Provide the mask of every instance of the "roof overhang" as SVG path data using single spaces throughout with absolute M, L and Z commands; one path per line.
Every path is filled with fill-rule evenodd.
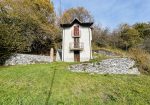
M 75 19 L 70 23 L 64 24 L 60 24 L 61 27 L 64 28 L 70 27 L 74 25 L 75 24 L 79 24 L 81 26 L 85 27 L 89 27 L 93 25 L 93 22 L 83 22 L 83 23 L 78 20 L 79 19 Z

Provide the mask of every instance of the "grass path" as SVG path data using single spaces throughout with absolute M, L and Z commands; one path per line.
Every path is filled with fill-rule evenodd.
M 92 75 L 84 73 L 72 73 L 66 69 L 69 64 L 65 63 L 54 63 L 50 64 L 39 64 L 23 66 L 0 67 L 0 105 L 150 105 L 150 76 L 142 75 L 138 76 L 132 75 Z

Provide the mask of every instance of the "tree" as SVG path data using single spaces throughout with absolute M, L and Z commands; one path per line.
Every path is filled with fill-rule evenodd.
M 31 0 L 33 1 L 25 0 L 16 0 L 14 1 L 9 0 L 5 1 L 2 1 L 1 9 L 3 17 L 1 19 L 1 23 L 3 24 L 12 25 L 20 28 L 20 31 L 17 32 L 22 35 L 23 39 L 27 42 L 26 45 L 26 49 L 23 49 L 28 52 L 39 53 L 39 47 L 42 46 L 48 46 L 48 49 L 47 47 L 43 50 L 42 48 L 40 52 L 43 51 L 47 50 L 47 53 L 50 48 L 50 46 L 57 33 L 58 29 L 55 26 L 55 16 L 53 4 L 48 0 Z M 49 41 L 48 43 L 46 42 Z M 38 45 L 36 45 L 37 43 Z
M 93 28 L 93 40 L 92 38 L 93 43 L 99 47 L 104 47 L 109 46 L 109 29 L 108 28 L 104 28 L 104 29 L 99 26 L 100 25 L 95 25 Z
M 2 55 L 8 53 L 18 52 L 29 53 L 35 53 L 39 54 L 44 53 L 49 53 L 50 47 L 55 47 L 53 43 L 58 42 L 54 40 L 57 39 L 57 35 L 59 31 L 59 30 L 55 25 L 55 14 L 53 4 L 48 0 L 31 0 L 33 1 L 27 0 L 4 0 L 6 1 L 1 1 L 0 6 L 0 46 Z
M 83 7 L 78 7 L 74 8 L 71 8 L 65 11 L 62 16 L 61 19 L 61 23 L 71 23 L 69 22 L 73 21 L 73 19 L 77 18 L 78 19 L 82 22 L 92 22 L 94 20 L 92 16 L 88 10 Z
M 150 23 L 137 23 L 133 25 L 133 29 L 134 27 L 137 31 L 138 29 L 139 34 L 140 32 L 140 37 L 144 39 L 148 37 L 150 37 Z
M 12 54 L 10 53 L 19 52 L 20 52 L 24 50 L 26 46 L 25 47 L 26 43 L 25 41 L 19 32 L 20 30 L 20 28 L 15 26 L 4 24 L 0 24 L 0 64 L 3 64 L 6 59 Z
M 141 43 L 142 38 L 141 40 L 140 35 L 140 33 L 135 29 L 127 24 L 124 24 L 120 26 L 118 30 L 119 40 L 118 39 L 119 47 L 118 45 L 119 48 L 128 50 L 129 48 L 134 47 Z
M 143 45 L 142 43 L 143 48 L 149 52 L 150 52 L 150 23 L 137 23 L 132 26 L 137 30 L 138 30 L 138 31 L 140 34 L 140 36 L 143 40 Z

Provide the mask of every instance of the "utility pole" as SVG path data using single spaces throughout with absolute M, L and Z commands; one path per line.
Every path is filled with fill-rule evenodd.
M 60 5 L 59 9 L 60 7 L 59 14 L 61 18 L 62 12 L 62 1 L 60 0 Z

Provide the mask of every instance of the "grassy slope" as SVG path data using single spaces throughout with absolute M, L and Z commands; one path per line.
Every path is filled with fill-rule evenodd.
M 91 75 L 84 73 L 72 73 L 65 68 L 69 65 L 65 63 L 54 63 L 52 64 L 40 64 L 23 66 L 1 67 L 0 70 L 0 105 L 15 105 L 19 104 L 28 105 L 45 105 L 43 104 L 52 105 L 62 104 L 67 105 L 104 105 L 102 104 L 109 105 L 146 105 L 150 104 L 150 77 L 145 75 L 136 76 L 132 75 Z M 55 71 L 55 76 L 54 74 Z

